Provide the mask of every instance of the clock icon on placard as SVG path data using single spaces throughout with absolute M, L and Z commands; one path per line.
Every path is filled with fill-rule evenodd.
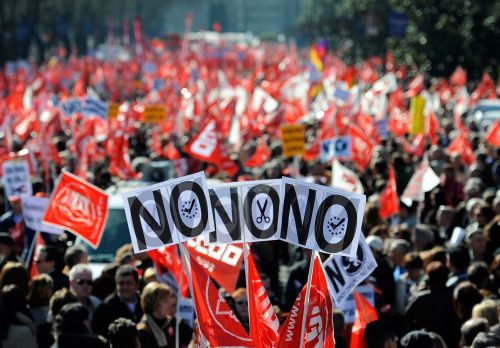
M 181 211 L 183 216 L 186 218 L 192 219 L 197 215 L 198 211 L 198 206 L 195 199 L 190 200 L 192 201 L 187 201 L 183 202 Z
M 341 236 L 345 233 L 346 227 L 346 223 L 347 221 L 345 217 L 334 216 L 329 219 L 327 226 L 327 229 L 330 234 L 335 237 L 341 238 Z

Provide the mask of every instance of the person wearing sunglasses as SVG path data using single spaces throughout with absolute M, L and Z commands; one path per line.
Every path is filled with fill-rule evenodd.
M 234 299 L 235 309 L 235 313 L 245 329 L 249 332 L 249 321 L 248 302 L 247 293 L 246 289 L 242 288 L 238 288 L 230 295 Z
M 69 273 L 70 291 L 84 307 L 88 310 L 89 314 L 89 319 L 93 319 L 92 318 L 95 308 L 102 302 L 96 297 L 92 295 L 91 296 L 93 284 L 92 273 L 90 269 L 87 265 L 83 264 L 77 264 L 71 268 Z

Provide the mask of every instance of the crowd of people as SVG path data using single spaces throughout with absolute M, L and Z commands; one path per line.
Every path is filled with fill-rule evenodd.
M 357 126 L 373 146 L 365 160 L 344 162 L 360 176 L 367 199 L 362 230 L 379 266 L 365 282 L 375 287 L 375 307 L 380 319 L 367 325 L 365 335 L 367 347 L 479 347 L 500 346 L 499 303 L 500 265 L 500 148 L 487 142 L 485 130 L 461 118 L 486 92 L 483 81 L 468 81 L 462 69 L 450 79 L 425 76 L 412 67 L 396 66 L 389 54 L 384 62 L 375 58 L 350 66 L 332 54 L 321 56 L 321 65 L 309 63 L 308 55 L 282 45 L 251 47 L 202 46 L 172 51 L 156 40 L 148 50 L 126 62 L 73 56 L 68 61 L 56 56 L 40 68 L 22 63 L 0 71 L 0 116 L 4 129 L 0 149 L 1 161 L 22 156 L 27 148 L 33 167 L 33 194 L 49 194 L 57 175 L 65 168 L 104 189 L 120 180 L 139 179 L 145 163 L 163 160 L 184 161 L 183 175 L 204 170 L 207 176 L 222 181 L 269 179 L 293 176 L 324 185 L 331 185 L 330 165 L 319 160 L 318 140 L 345 133 Z M 173 347 L 178 339 L 181 348 L 197 345 L 196 330 L 176 317 L 177 295 L 168 285 L 159 282 L 151 261 L 146 254 L 135 255 L 128 244 L 117 250 L 116 260 L 99 275 L 92 274 L 86 249 L 76 244 L 70 232 L 59 236 L 42 233 L 45 245 L 37 248 L 30 259 L 35 233 L 24 225 L 20 196 L 9 196 L 0 205 L 0 347 Z M 278 241 L 251 245 L 271 302 L 283 320 L 308 278 L 310 252 Z M 423 202 L 400 203 L 399 212 L 382 219 L 380 198 L 394 169 L 397 193 L 401 195 L 424 156 L 442 182 L 426 194 Z M 99 117 L 83 117 L 79 114 L 65 115 L 58 106 L 69 98 L 88 95 L 122 105 L 116 118 L 103 123 Z M 183 150 L 206 124 L 208 120 L 216 120 L 221 155 L 213 162 L 199 160 Z M 407 129 L 410 98 L 417 94 L 426 95 L 438 125 L 431 131 L 428 126 L 419 144 Z M 279 134 L 279 125 L 300 122 L 306 124 L 306 151 L 298 163 L 284 157 Z M 224 296 L 246 329 L 249 325 L 244 276 L 240 278 L 236 292 Z M 327 81 L 333 80 L 357 87 L 357 98 L 339 101 L 328 95 Z M 168 112 L 162 124 L 143 123 L 144 105 L 163 104 Z M 347 347 L 350 325 L 345 325 L 341 310 L 334 311 L 336 347 Z M 461 151 L 449 151 L 449 144 L 464 133 L 473 154 L 471 162 Z M 396 77 L 397 86 L 387 90 L 373 90 L 375 83 L 390 72 Z M 358 101 L 381 94 L 387 102 L 386 108 Z M 376 126 L 381 110 L 389 131 Z M 239 130 L 234 141 L 234 123 Z M 316 90 L 318 80 L 325 84 Z

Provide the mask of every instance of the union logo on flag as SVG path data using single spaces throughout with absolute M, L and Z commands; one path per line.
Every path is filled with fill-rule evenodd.
M 67 172 L 63 172 L 60 177 L 59 183 L 52 195 L 43 222 L 53 226 L 68 230 L 83 239 L 95 248 L 98 247 L 107 218 L 108 212 L 108 207 L 107 203 L 108 197 L 106 193 L 100 189 L 74 175 Z

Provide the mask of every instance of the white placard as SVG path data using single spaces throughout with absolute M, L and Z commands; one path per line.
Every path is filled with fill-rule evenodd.
M 339 307 L 342 311 L 344 315 L 344 320 L 346 324 L 353 324 L 354 320 L 356 308 L 354 297 L 354 292 L 351 292 L 344 302 L 343 302 L 342 306 Z M 374 289 L 372 285 L 362 285 L 364 286 L 359 286 L 355 289 L 362 295 L 363 295 L 372 306 L 375 306 L 375 302 Z
M 27 227 L 35 231 L 45 232 L 55 234 L 62 234 L 64 230 L 44 224 L 42 220 L 49 204 L 50 199 L 45 197 L 40 197 L 22 196 L 22 204 L 23 220 Z
M 350 159 L 352 155 L 352 141 L 351 136 L 338 136 L 333 138 L 333 156 L 337 158 L 344 159 Z
M 205 234 L 214 230 L 214 221 L 204 172 L 198 173 L 175 179 L 125 193 L 122 196 L 133 247 L 136 253 L 186 241 L 192 238 Z
M 279 223 L 280 239 L 287 242 L 318 251 L 332 254 L 336 253 L 346 256 L 355 256 L 358 244 L 366 199 L 365 195 L 349 192 L 284 177 L 281 184 L 280 193 Z
M 363 234 L 361 234 L 357 252 L 355 257 L 349 257 L 334 255 L 324 264 L 325 273 L 328 280 L 331 293 L 337 305 L 341 305 L 357 286 L 369 276 L 377 266 L 375 259 L 369 247 L 366 242 Z
M 195 309 L 194 304 L 192 299 L 179 297 L 178 312 L 180 318 L 186 321 L 186 322 L 192 329 L 194 326 L 194 319 Z
M 5 192 L 7 197 L 13 196 L 32 195 L 32 187 L 30 179 L 29 168 L 28 161 L 18 160 L 16 161 L 5 161 L 2 166 L 3 172 L 3 181 L 5 188 Z

